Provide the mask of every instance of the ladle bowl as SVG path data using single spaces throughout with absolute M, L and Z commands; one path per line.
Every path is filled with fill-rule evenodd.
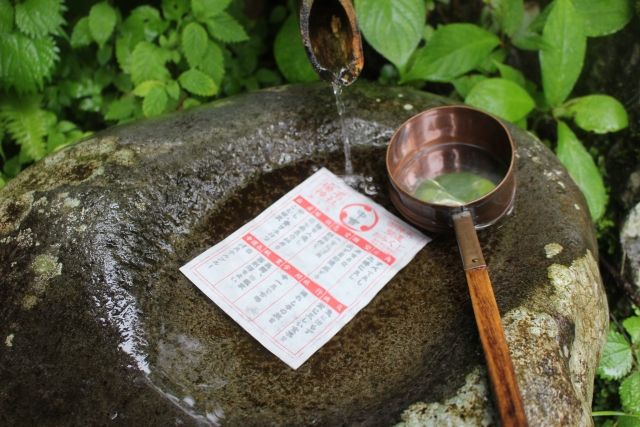
M 454 172 L 471 171 L 489 176 L 496 186 L 491 192 L 463 206 L 472 214 L 476 229 L 483 229 L 495 223 L 511 209 L 515 200 L 516 181 L 513 166 L 515 157 L 512 137 L 504 125 L 491 115 L 471 107 L 461 106 L 445 106 L 424 111 L 405 122 L 394 134 L 389 144 L 386 162 L 390 180 L 390 196 L 395 206 L 413 224 L 433 232 L 453 233 L 452 215 L 462 211 L 463 207 L 426 202 L 414 196 L 413 190 L 420 180 Z
M 394 134 L 389 144 L 386 162 L 391 184 L 390 189 L 391 200 L 401 213 L 411 222 L 430 231 L 441 232 L 455 231 L 463 263 L 478 329 L 484 352 L 495 401 L 503 427 L 524 427 L 528 425 L 498 308 L 487 268 L 475 229 L 488 227 L 507 214 L 514 204 L 516 185 L 514 171 L 515 154 L 513 141 L 507 128 L 495 117 L 474 108 L 463 106 L 444 106 L 424 111 L 405 122 Z M 472 193 L 476 199 L 463 201 L 454 197 L 438 199 L 439 203 L 420 199 L 412 194 L 423 182 L 435 182 L 439 177 L 462 172 L 472 174 L 496 186 L 486 194 Z

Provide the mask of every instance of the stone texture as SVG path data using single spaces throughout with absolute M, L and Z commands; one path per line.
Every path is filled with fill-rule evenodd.
M 291 369 L 257 343 L 182 275 L 177 268 L 234 231 L 323 165 L 340 174 L 343 162 L 333 94 L 325 85 L 299 85 L 246 94 L 180 113 L 115 127 L 46 158 L 26 170 L 0 191 L 0 342 L 0 422 L 4 425 L 223 425 L 227 426 L 310 425 L 391 425 L 402 420 L 408 425 L 496 425 L 495 413 L 488 389 L 483 357 L 455 239 L 449 235 L 435 237 L 346 327 L 296 371 Z M 518 193 L 514 212 L 480 235 L 531 426 L 588 425 L 594 371 L 600 358 L 608 324 L 607 307 L 596 264 L 596 240 L 584 198 L 554 155 L 532 136 L 511 125 L 516 144 Z M 386 194 L 385 146 L 396 127 L 417 112 L 449 101 L 410 89 L 357 84 L 344 92 L 353 136 L 355 169 L 379 189 L 373 199 L 395 212 Z

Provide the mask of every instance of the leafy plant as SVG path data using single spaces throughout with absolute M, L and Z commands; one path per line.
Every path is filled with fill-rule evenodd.
M 356 10 L 366 40 L 396 67 L 399 83 L 421 86 L 426 82 L 452 83 L 457 95 L 468 104 L 487 111 L 527 129 L 529 124 L 553 121 L 557 123 L 556 153 L 585 195 L 594 221 L 602 219 L 607 203 L 607 195 L 601 174 L 592 157 L 571 128 L 570 122 L 583 130 L 598 133 L 615 132 L 628 126 L 627 113 L 620 103 L 606 94 L 568 99 L 583 68 L 587 37 L 598 37 L 618 31 L 630 20 L 633 12 L 632 3 L 627 0 L 598 1 L 576 0 L 554 0 L 544 11 L 526 10 L 521 0 L 485 0 L 485 18 L 480 25 L 461 23 L 442 25 L 435 30 L 428 25 L 419 28 L 415 22 L 424 22 L 425 10 L 423 0 L 388 1 L 372 0 L 355 0 Z M 542 78 L 542 91 L 520 71 L 504 63 L 513 49 L 538 51 Z M 385 16 L 399 17 L 382 32 L 376 23 L 389 20 Z M 424 42 L 424 46 L 419 45 L 420 37 Z M 383 70 L 386 76 L 394 74 Z
M 120 123 L 169 111 L 189 108 L 219 97 L 282 83 L 282 77 L 273 66 L 261 67 L 259 57 L 269 51 L 265 40 L 270 36 L 267 24 L 251 21 L 241 13 L 242 2 L 229 0 L 162 0 L 160 9 L 147 5 L 135 8 L 126 16 L 109 2 L 105 1 L 94 4 L 86 16 L 72 16 L 70 20 L 75 22 L 68 36 L 64 30 L 66 9 L 62 0 L 0 0 L 0 90 L 6 92 L 0 101 L 0 154 L 4 168 L 0 175 L 0 188 L 26 165 L 89 134 L 74 124 L 82 122 L 88 129 L 99 129 L 113 123 Z M 270 23 L 277 26 L 284 18 L 275 16 Z
M 621 380 L 618 390 L 623 411 L 595 411 L 591 414 L 595 417 L 610 416 L 618 416 L 617 425 L 621 427 L 635 427 L 640 426 L 640 378 L 638 345 L 640 341 L 640 316 L 636 315 L 628 318 L 623 321 L 621 326 L 616 323 L 612 325 L 609 331 L 603 357 L 600 363 L 597 373 L 602 380 Z

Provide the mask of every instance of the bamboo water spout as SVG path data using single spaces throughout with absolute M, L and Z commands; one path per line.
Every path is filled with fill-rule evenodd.
M 346 86 L 354 82 L 362 70 L 364 63 L 361 38 L 354 9 L 351 0 L 299 0 L 298 5 L 300 26 L 303 43 L 312 66 L 321 79 L 334 86 Z

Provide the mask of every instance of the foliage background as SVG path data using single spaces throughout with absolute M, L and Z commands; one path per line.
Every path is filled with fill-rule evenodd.
M 0 188 L 30 164 L 96 131 L 112 125 L 192 107 L 220 98 L 275 85 L 317 80 L 302 47 L 293 0 L 156 0 L 152 1 L 0 0 Z M 608 203 L 611 184 L 604 159 L 611 142 L 606 135 L 627 128 L 629 118 L 623 105 L 607 93 L 589 93 L 580 78 L 592 39 L 608 37 L 638 18 L 633 0 L 464 0 L 353 0 L 365 42 L 365 67 L 360 78 L 392 85 L 402 84 L 448 96 L 488 111 L 533 132 L 556 153 L 585 194 L 605 253 L 618 251 L 616 232 L 619 212 Z M 595 394 L 596 416 L 620 415 L 619 419 L 597 418 L 598 423 L 640 426 L 640 419 L 632 415 L 640 409 L 640 378 L 636 348 L 640 335 L 640 322 L 628 302 L 621 321 L 613 323 Z

